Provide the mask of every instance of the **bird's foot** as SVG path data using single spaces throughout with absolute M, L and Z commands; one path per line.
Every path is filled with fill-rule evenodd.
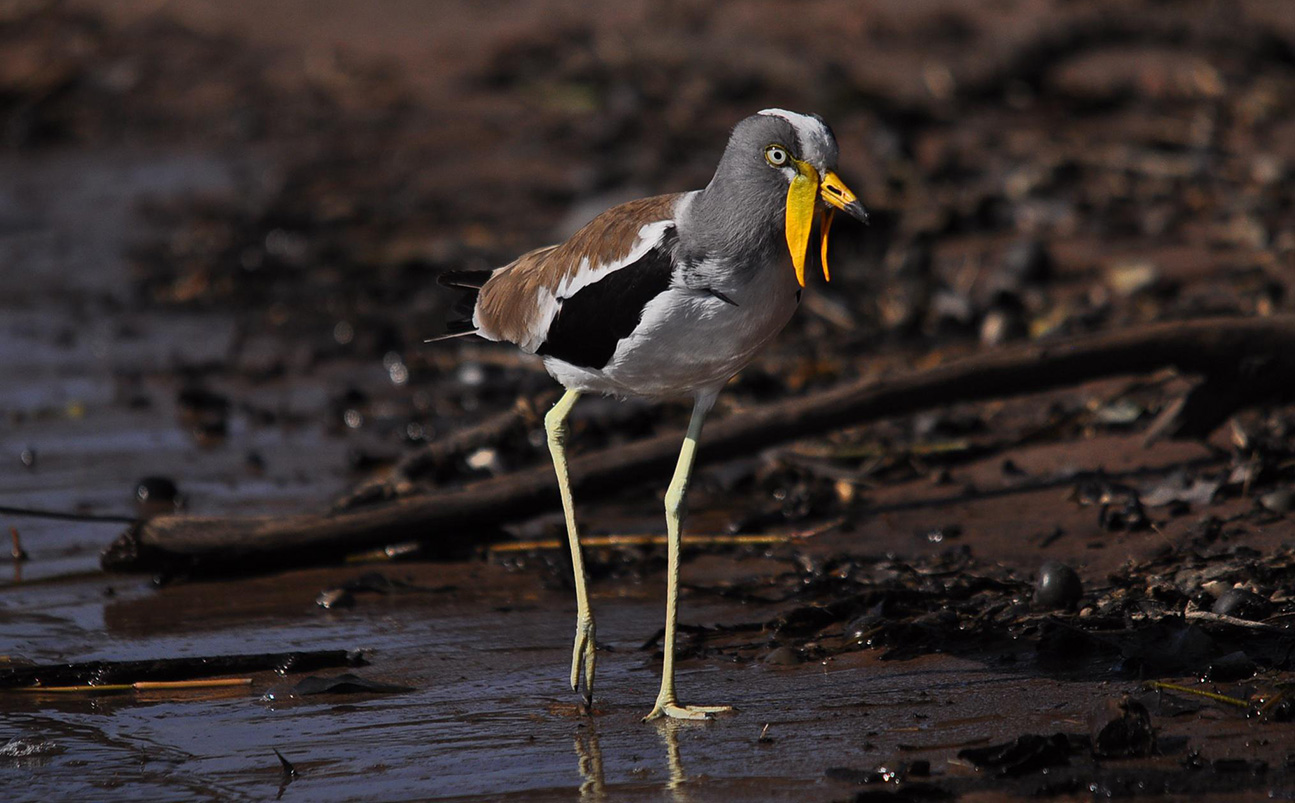
M 596 663 L 595 625 L 592 614 L 578 614 L 570 678 L 572 690 L 579 692 L 582 678 L 584 686 L 584 698 L 587 707 L 591 707 Z
M 659 698 L 654 708 L 643 720 L 645 722 L 664 717 L 689 720 L 710 720 L 717 714 L 732 712 L 734 709 L 730 706 L 705 706 L 681 705 L 672 699 L 663 700 Z

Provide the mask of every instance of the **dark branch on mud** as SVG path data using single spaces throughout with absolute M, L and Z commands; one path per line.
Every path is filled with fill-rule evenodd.
M 364 505 L 409 495 L 416 477 L 435 476 L 454 461 L 476 449 L 498 443 L 512 433 L 521 431 L 541 420 L 542 414 L 537 412 L 535 400 L 521 398 L 512 408 L 488 418 L 476 425 L 458 430 L 444 438 L 426 444 L 406 454 L 381 475 L 360 485 L 336 501 L 333 509 L 340 512 Z
M 1295 395 L 1295 316 L 1259 319 L 1217 318 L 1159 324 L 987 353 L 925 371 L 888 380 L 855 382 L 824 392 L 753 409 L 715 423 L 705 432 L 699 458 L 714 462 L 848 426 L 950 404 L 1030 394 L 1112 376 L 1148 373 L 1167 367 L 1205 378 L 1203 387 L 1227 388 L 1225 403 L 1178 405 L 1195 417 L 1183 425 L 1162 421 L 1156 435 L 1205 433 L 1244 406 Z M 500 523 L 527 517 L 558 506 L 557 489 L 550 467 L 542 466 L 457 488 L 409 497 L 348 512 L 254 517 L 162 516 L 135 524 L 105 551 L 101 564 L 108 570 L 260 571 L 286 564 L 315 563 L 401 540 L 423 541 L 427 557 L 456 556 L 481 540 L 472 535 Z M 585 500 L 629 486 L 648 476 L 665 476 L 676 457 L 682 433 L 673 432 L 575 458 L 570 464 L 574 493 Z
M 121 661 L 99 661 L 46 665 L 25 665 L 0 668 L 0 689 L 28 688 L 36 686 L 97 686 L 141 682 L 171 682 L 225 675 L 265 671 L 286 672 L 304 672 L 327 668 L 363 666 L 366 662 L 361 651 L 335 650 L 318 650 L 277 653 L 242 654 Z

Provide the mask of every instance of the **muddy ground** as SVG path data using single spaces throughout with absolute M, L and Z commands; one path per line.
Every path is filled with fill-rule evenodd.
M 242 672 L 250 686 L 186 691 L 0 692 L 0 788 L 5 799 L 513 799 L 842 800 L 1199 795 L 1221 800 L 1295 796 L 1291 719 L 1295 407 L 1251 404 L 1202 438 L 1144 443 L 1149 427 L 1192 383 L 1171 373 L 1113 378 L 1064 390 L 886 420 L 706 468 L 694 481 L 683 577 L 683 701 L 734 704 L 740 712 L 709 723 L 641 723 L 659 683 L 664 557 L 661 546 L 601 546 L 589 550 L 601 653 L 593 712 L 565 688 L 575 601 L 557 513 L 468 533 L 481 548 L 452 562 L 419 558 L 274 569 L 248 564 L 239 576 L 106 574 L 98 554 L 138 516 L 321 511 L 417 449 L 530 401 L 494 439 L 389 486 L 397 494 L 469 482 L 547 461 L 537 413 L 557 395 L 541 366 L 505 347 L 459 341 L 429 346 L 455 300 L 433 280 L 444 269 L 491 267 L 566 234 L 610 204 L 642 194 L 702 187 L 735 120 L 769 105 L 822 112 L 841 140 L 841 172 L 874 215 L 870 227 L 836 223 L 832 284 L 816 279 L 789 330 L 731 384 L 714 415 L 1022 343 L 1212 315 L 1290 315 L 1295 268 L 1295 17 L 1287 2 L 841 2 L 779 3 L 627 2 L 592 16 L 577 2 L 68 1 L 8 0 L 0 13 L 0 523 L 18 551 L 0 591 L 0 674 L 11 680 L 38 665 L 360 649 L 351 666 Z M 572 450 L 587 451 L 682 427 L 688 405 L 587 400 L 574 412 Z M 663 476 L 577 507 L 587 536 L 660 535 Z M 302 678 L 347 673 L 401 688 L 311 690 Z

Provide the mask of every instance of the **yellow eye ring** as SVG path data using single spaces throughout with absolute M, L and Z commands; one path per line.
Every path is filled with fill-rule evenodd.
M 765 156 L 766 160 L 771 166 L 778 167 L 785 166 L 789 160 L 789 155 L 787 151 L 783 146 L 776 144 L 770 144 L 765 149 Z

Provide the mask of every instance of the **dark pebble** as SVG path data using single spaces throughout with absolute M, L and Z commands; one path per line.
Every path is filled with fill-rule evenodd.
M 1267 600 L 1245 589 L 1239 588 L 1234 588 L 1226 591 L 1216 600 L 1211 609 L 1213 613 L 1255 621 L 1263 619 L 1269 614 L 1270 604 Z
M 177 405 L 188 410 L 224 414 L 228 412 L 230 405 L 229 399 L 224 395 L 210 391 L 200 386 L 189 386 L 181 389 L 177 394 Z
M 873 638 L 874 632 L 879 625 L 885 621 L 883 610 L 884 603 L 879 603 L 870 610 L 850 621 L 845 627 L 845 642 L 865 646 Z
M 1052 274 L 1053 261 L 1045 244 L 1037 240 L 1015 243 L 1004 255 L 1002 265 L 1002 273 L 1018 282 L 1035 283 L 1046 281 Z
M 1035 587 L 1034 601 L 1036 605 L 1049 610 L 1062 609 L 1072 609 L 1076 606 L 1083 594 L 1082 582 L 1074 569 L 1063 563 L 1055 561 L 1048 561 L 1040 568 Z
M 222 419 L 206 420 L 195 423 L 191 430 L 191 434 L 201 446 L 215 446 L 224 441 L 228 434 L 228 420 Z
M 1098 520 L 1099 526 L 1109 531 L 1137 531 L 1149 528 L 1150 522 L 1140 501 L 1135 495 L 1128 495 L 1119 500 L 1113 500 L 1111 504 L 1102 504 L 1099 513 Z
M 28 469 L 34 469 L 37 461 L 37 455 L 35 450 L 30 447 L 25 447 L 20 453 L 19 458 L 22 465 Z
M 1253 677 L 1257 670 L 1255 663 L 1242 651 L 1236 651 L 1216 659 L 1210 664 L 1207 675 L 1207 680 L 1218 683 L 1225 683 L 1243 680 Z
M 1135 700 L 1127 698 L 1120 702 L 1108 701 L 1103 710 L 1096 713 L 1091 722 L 1091 743 L 1093 756 L 1109 758 L 1144 757 L 1153 754 L 1155 747 L 1155 733 L 1151 723 L 1149 713 L 1143 705 Z
M 141 512 L 148 514 L 155 514 L 172 511 L 181 506 L 182 498 L 176 484 L 169 478 L 158 476 L 150 476 L 142 479 L 135 485 L 134 496 L 137 505 Z
M 259 474 L 263 473 L 266 467 L 265 459 L 260 452 L 253 450 L 249 450 L 245 456 L 244 465 L 249 472 L 255 474 Z
M 1019 478 L 1028 476 L 1028 472 L 1019 467 L 1015 462 L 1010 459 L 1004 459 L 1000 466 L 1000 470 L 1004 477 Z

